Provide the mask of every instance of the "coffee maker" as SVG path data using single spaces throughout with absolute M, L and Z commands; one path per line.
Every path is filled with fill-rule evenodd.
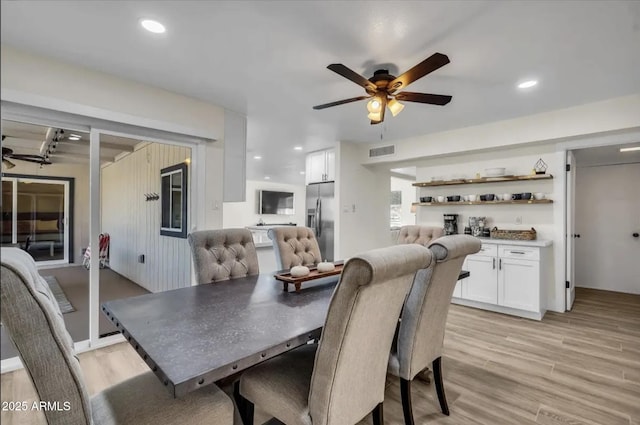
M 457 222 L 457 220 L 458 214 L 444 214 L 444 231 L 445 235 L 449 235 L 456 234 L 458 233 Z

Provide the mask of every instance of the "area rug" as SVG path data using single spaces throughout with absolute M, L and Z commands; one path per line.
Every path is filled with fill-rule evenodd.
M 75 309 L 69 301 L 66 296 L 59 284 L 57 280 L 54 276 L 43 276 L 44 279 L 48 284 L 59 306 L 62 313 L 69 313 L 75 311 Z

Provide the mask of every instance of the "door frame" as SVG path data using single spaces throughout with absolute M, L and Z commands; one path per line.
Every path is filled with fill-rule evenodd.
M 14 193 L 16 190 L 17 182 L 25 180 L 36 180 L 44 183 L 61 184 L 65 185 L 64 196 L 65 222 L 64 241 L 64 258 L 60 260 L 37 261 L 38 266 L 48 266 L 72 263 L 74 258 L 74 214 L 75 178 L 71 177 L 48 176 L 38 175 L 33 175 L 6 173 L 2 173 L 2 179 L 14 179 Z M 16 225 L 14 220 L 14 231 Z M 14 204 L 14 213 L 15 211 L 15 202 Z
M 2 119 L 50 127 L 61 127 L 90 134 L 89 147 L 90 227 L 89 245 L 94 253 L 99 251 L 100 217 L 101 204 L 100 193 L 100 134 L 107 134 L 166 144 L 191 147 L 192 151 L 189 190 L 194 195 L 190 197 L 189 211 L 189 230 L 204 220 L 205 202 L 205 185 L 206 175 L 205 171 L 206 145 L 216 141 L 216 139 L 182 127 L 176 127 L 167 123 L 154 121 L 155 128 L 142 118 L 133 117 L 127 122 L 105 120 L 91 115 L 93 111 L 83 110 L 88 115 L 80 115 L 53 109 L 44 108 L 28 103 L 16 103 L 6 100 L 2 98 Z M 98 325 L 100 313 L 99 298 L 99 276 L 98 255 L 92 255 L 89 283 L 89 339 L 73 343 L 76 352 L 83 352 L 124 341 L 123 335 L 116 335 L 100 338 Z M 18 357 L 0 361 L 0 374 L 22 367 Z M 124 116 L 119 115 L 113 119 L 122 119 Z
M 568 304 L 566 285 L 567 269 L 575 267 L 575 263 L 567 252 L 566 236 L 569 232 L 566 221 L 575 222 L 575 210 L 570 211 L 567 207 L 567 172 L 562 172 L 555 188 L 558 200 L 554 202 L 554 209 L 558 208 L 554 214 L 554 221 L 561 225 L 556 224 L 555 229 L 563 237 L 556 236 L 555 241 L 558 246 L 554 249 L 556 269 L 555 274 L 555 306 L 547 309 L 558 311 L 565 311 Z M 556 145 L 556 153 L 563 161 L 563 169 L 566 165 L 567 152 L 579 149 L 637 143 L 640 138 L 640 126 L 635 128 L 621 131 L 612 131 L 607 133 L 595 135 L 586 135 L 582 137 L 574 137 L 559 141 Z
M 566 311 L 571 311 L 575 298 L 575 197 L 576 175 L 576 163 L 573 151 L 570 150 L 566 152 L 565 165 L 566 163 L 566 184 L 565 188 L 566 200 L 565 232 L 565 241 L 566 245 L 565 256 L 566 254 L 565 263 L 566 291 L 565 298 L 565 307 Z

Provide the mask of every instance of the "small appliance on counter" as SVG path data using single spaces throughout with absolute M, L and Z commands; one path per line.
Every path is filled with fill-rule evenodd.
M 471 235 L 478 237 L 483 237 L 486 232 L 484 232 L 485 227 L 487 222 L 486 217 L 469 217 L 469 227 L 471 231 Z M 487 230 L 489 230 L 488 228 L 487 226 Z
M 457 221 L 458 214 L 444 214 L 444 231 L 445 235 L 449 235 L 458 234 Z

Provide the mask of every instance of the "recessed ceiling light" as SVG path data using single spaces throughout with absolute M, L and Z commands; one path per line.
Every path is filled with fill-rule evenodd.
M 303 149 L 302 146 L 296 146 L 295 145 L 294 150 L 299 151 L 301 151 Z
M 634 147 L 620 148 L 620 152 L 627 152 L 636 151 L 640 151 L 640 146 L 638 146 Z
M 537 80 L 528 80 L 518 84 L 518 88 L 523 89 L 530 88 L 535 86 L 539 83 L 538 82 Z
M 300 171 L 300 175 L 305 175 L 305 171 Z
M 157 21 L 149 19 L 141 19 L 140 22 L 141 26 L 148 31 L 154 33 L 158 34 L 167 32 L 166 31 L 166 29 L 164 25 Z
M 270 176 L 265 176 L 264 179 L 266 180 L 270 180 Z
M 263 158 L 262 157 L 258 155 L 257 155 L 253 157 L 255 160 L 259 160 Z
M 77 141 L 81 139 L 81 137 L 80 136 L 76 136 L 72 135 L 73 136 L 69 136 L 68 139 L 72 141 Z

